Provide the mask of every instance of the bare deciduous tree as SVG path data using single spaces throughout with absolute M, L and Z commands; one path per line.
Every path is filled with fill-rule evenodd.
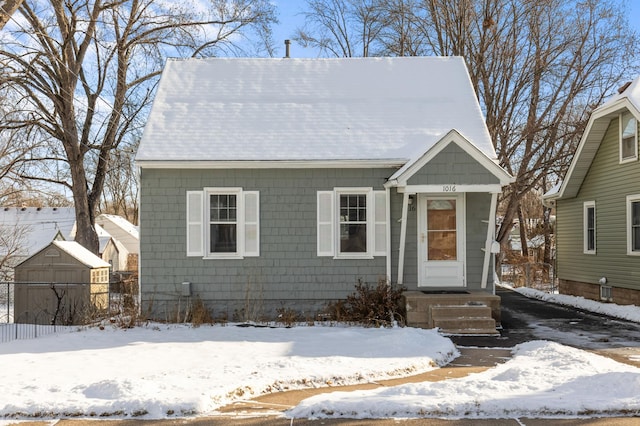
M 382 27 L 377 33 L 380 38 L 369 41 L 370 45 L 379 47 L 376 53 L 388 55 L 416 55 L 461 56 L 465 58 L 501 165 L 516 177 L 516 182 L 505 190 L 501 204 L 504 217 L 498 236 L 499 241 L 506 243 L 523 196 L 533 190 L 543 191 L 566 171 L 590 113 L 627 76 L 634 73 L 633 67 L 638 39 L 625 18 L 624 3 L 611 0 L 550 0 L 540 1 L 506 0 L 381 0 L 375 4 L 385 12 L 377 15 Z M 346 39 L 352 41 L 362 21 L 358 19 L 355 27 L 350 25 L 354 20 L 353 8 L 347 0 L 311 0 L 307 21 L 313 22 L 322 42 L 315 46 L 336 56 L 350 56 L 343 52 L 355 53 Z M 330 49 L 323 46 L 337 46 L 342 49 Z
M 32 140 L 42 142 L 23 163 L 23 177 L 66 186 L 73 195 L 77 226 L 76 241 L 96 253 L 98 249 L 98 239 L 93 225 L 98 205 L 103 193 L 113 152 L 131 150 L 134 143 L 131 133 L 141 128 L 141 119 L 150 104 L 156 83 L 166 56 L 206 56 L 219 52 L 239 54 L 252 33 L 261 41 L 270 42 L 270 24 L 275 22 L 274 7 L 268 0 L 211 0 L 207 3 L 185 1 L 178 3 L 150 0 L 111 1 L 93 0 L 67 1 L 59 0 L 39 1 L 25 0 L 19 9 L 24 27 L 15 25 L 6 27 L 0 57 L 3 71 L 0 77 L 0 89 L 16 92 L 17 101 L 13 110 L 0 125 L 0 130 L 17 129 L 31 132 Z
M 374 49 L 379 41 L 380 32 L 384 26 L 384 10 L 381 0 L 307 0 L 307 6 L 308 10 L 304 12 L 305 20 L 305 27 L 297 30 L 295 40 L 303 46 L 317 49 L 323 54 L 338 57 L 350 57 L 359 56 L 366 57 L 375 55 Z
M 9 20 L 13 14 L 18 9 L 22 2 L 22 0 L 4 0 L 0 6 L 0 28 L 1 30 Z

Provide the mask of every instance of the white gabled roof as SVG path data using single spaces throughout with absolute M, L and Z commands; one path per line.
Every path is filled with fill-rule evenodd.
M 604 103 L 593 111 L 564 180 L 561 184 L 555 186 L 542 196 L 544 201 L 551 201 L 562 198 L 572 198 L 576 196 L 599 148 L 611 120 L 616 117 L 622 112 L 627 110 L 635 116 L 636 120 L 640 121 L 640 76 L 621 88 L 619 93 L 612 96 Z
M 152 165 L 170 167 L 172 162 L 232 162 L 385 161 L 400 165 L 427 149 L 455 127 L 491 160 L 497 158 L 463 59 L 459 57 L 397 57 L 393 58 L 278 59 L 209 58 L 205 59 L 169 60 L 165 67 L 148 121 L 135 159 L 141 167 Z
M 110 267 L 111 265 L 75 241 L 57 241 L 57 240 L 50 243 L 53 245 L 76 259 L 84 265 L 92 269 L 99 268 Z
M 73 239 L 75 232 L 75 209 L 71 207 L 0 207 L 0 228 L 4 229 L 4 232 L 12 232 L 18 229 L 22 236 L 20 243 L 20 251 L 22 255 L 30 256 L 35 253 L 48 244 L 59 234 L 65 239 Z
M 456 144 L 497 178 L 502 186 L 512 183 L 515 179 L 511 176 L 496 162 L 490 158 L 484 153 L 478 149 L 466 138 L 455 129 L 453 129 L 444 136 L 425 152 L 418 152 L 418 155 L 408 161 L 389 178 L 390 185 L 405 185 L 407 180 L 412 176 L 446 147 L 451 143 Z

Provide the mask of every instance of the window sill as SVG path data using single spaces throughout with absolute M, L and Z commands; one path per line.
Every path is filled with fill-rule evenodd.
M 332 257 L 336 260 L 348 259 L 351 260 L 373 260 L 375 256 L 368 254 L 357 255 L 353 254 L 342 254 Z
M 243 256 L 239 254 L 230 254 L 228 255 L 208 255 L 203 257 L 204 260 L 239 260 L 244 259 L 244 256 Z
M 638 159 L 638 157 L 637 156 L 633 156 L 635 157 L 622 158 L 619 160 L 619 164 L 624 164 L 636 162 Z

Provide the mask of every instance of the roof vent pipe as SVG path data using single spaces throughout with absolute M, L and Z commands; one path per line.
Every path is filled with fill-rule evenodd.
M 285 58 L 290 58 L 290 45 L 291 43 L 289 39 L 287 39 L 284 41 L 285 45 Z

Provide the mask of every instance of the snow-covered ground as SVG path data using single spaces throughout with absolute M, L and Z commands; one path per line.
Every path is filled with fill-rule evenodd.
M 279 390 L 348 384 L 416 374 L 444 365 L 458 354 L 452 342 L 434 331 L 408 328 L 377 329 L 335 326 L 301 326 L 290 328 L 215 326 L 191 327 L 153 324 L 149 326 L 125 330 L 107 327 L 103 330 L 93 328 L 0 344 L 0 364 L 2 368 L 2 390 L 0 398 L 0 419 L 24 419 L 36 417 L 96 416 L 156 418 L 214 414 L 217 408 L 232 402 Z M 292 417 L 417 417 L 422 416 L 479 417 L 640 415 L 640 369 L 588 352 L 546 341 L 532 341 L 515 347 L 512 359 L 485 372 L 435 383 L 421 383 L 353 393 L 329 393 L 310 398 L 286 414 Z M 626 318 L 640 318 L 640 308 L 607 306 L 615 312 L 625 312 Z M 574 300 L 584 310 L 578 297 Z

